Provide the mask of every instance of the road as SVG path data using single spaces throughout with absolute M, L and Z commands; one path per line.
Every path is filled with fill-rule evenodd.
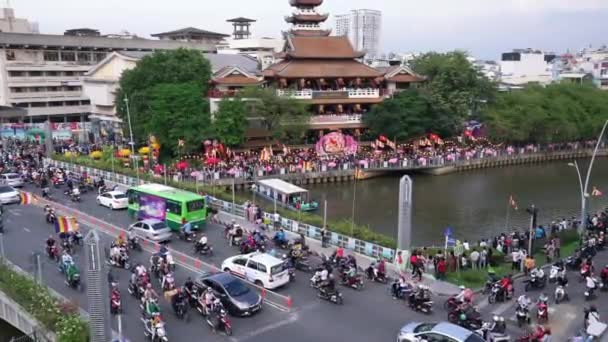
M 163 315 L 167 321 L 167 332 L 171 340 L 180 341 L 199 336 L 206 341 L 260 341 L 289 339 L 294 342 L 345 340 L 352 341 L 393 341 L 400 327 L 409 322 L 418 321 L 444 321 L 448 314 L 441 308 L 446 297 L 435 297 L 435 312 L 429 316 L 411 311 L 403 302 L 393 300 L 388 294 L 387 285 L 367 283 L 363 292 L 341 288 L 346 302 L 342 307 L 317 299 L 316 294 L 308 285 L 308 274 L 298 273 L 296 281 L 277 291 L 281 294 L 291 296 L 294 306 L 289 313 L 267 304 L 260 314 L 247 318 L 233 318 L 234 336 L 230 337 L 215 335 L 204 325 L 202 319 L 192 312 L 192 320 L 188 323 L 176 319 L 168 303 L 161 299 Z M 41 208 L 33 206 L 9 206 L 7 210 L 5 242 L 5 250 L 8 258 L 24 269 L 31 269 L 31 252 L 42 251 L 44 241 L 52 231 L 52 227 L 45 223 Z M 582 292 L 577 281 L 571 281 L 570 291 L 573 298 L 571 303 L 561 304 L 558 311 L 551 305 L 550 325 L 554 330 L 554 336 L 568 337 L 581 326 Z M 82 203 L 72 203 L 59 191 L 54 189 L 53 194 L 58 202 L 120 227 L 126 227 L 132 222 L 125 211 L 113 211 L 96 205 L 93 194 L 84 194 Z M 128 272 L 116 270 L 114 274 L 118 276 L 126 309 L 123 321 L 124 334 L 133 341 L 144 341 L 139 309 L 136 302 L 126 291 Z M 45 259 L 43 274 L 46 283 L 65 296 L 78 302 L 83 308 L 87 308 L 86 295 L 67 288 L 54 264 Z M 218 265 L 226 258 L 239 252 L 233 247 L 229 247 L 222 235 L 222 227 L 208 223 L 206 230 L 215 253 L 211 258 L 204 257 L 204 261 Z M 503 304 L 488 305 L 485 298 L 479 297 L 478 304 L 485 318 L 490 319 L 493 314 L 499 314 L 508 319 L 514 318 L 514 301 Z M 187 276 L 196 277 L 196 271 L 178 267 L 175 278 L 181 284 Z M 173 240 L 170 247 L 189 253 L 193 250 L 191 246 L 180 240 Z M 148 264 L 149 252 L 133 253 L 133 261 Z M 509 330 L 511 336 L 518 336 L 523 333 L 511 323 Z M 108 247 L 111 237 L 100 233 L 104 245 Z M 517 296 L 524 289 L 519 280 L 516 286 Z M 75 258 L 82 268 L 82 254 Z M 605 297 L 600 294 L 598 302 L 604 303 Z M 553 294 L 553 286 L 549 286 L 547 292 Z M 608 258 L 602 254 L 598 258 Z M 39 191 L 25 188 L 34 192 Z

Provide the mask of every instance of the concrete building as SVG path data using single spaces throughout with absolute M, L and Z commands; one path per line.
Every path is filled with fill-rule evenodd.
M 39 33 L 38 23 L 28 21 L 27 19 L 20 18 L 16 18 L 14 13 L 14 9 L 10 8 L 0 8 L 0 32 L 19 33 Z
M 90 118 L 105 121 L 121 122 L 116 116 L 115 97 L 120 77 L 125 70 L 133 69 L 142 58 L 152 53 L 151 51 L 116 51 L 111 53 L 85 74 L 83 86 L 85 95 L 90 101 Z M 243 55 L 226 55 L 210 53 L 203 54 L 210 62 L 214 78 L 212 82 L 215 86 L 214 90 L 209 92 L 211 111 L 217 110 L 217 105 L 227 92 L 233 91 L 235 86 L 260 83 L 247 80 L 237 79 L 237 73 L 255 79 L 259 73 L 257 60 Z
M 191 27 L 187 27 L 182 29 L 166 32 L 154 34 L 150 36 L 158 38 L 161 40 L 171 40 L 175 41 L 188 42 L 211 45 L 216 45 L 221 43 L 225 38 L 230 37 L 229 35 L 220 33 L 203 30 L 197 28 Z
M 549 84 L 552 80 L 552 72 L 550 64 L 556 56 L 551 53 L 545 53 L 539 50 L 527 49 L 516 49 L 511 52 L 503 53 L 500 61 L 501 81 L 506 84 L 515 85 L 521 85 L 529 83 Z
M 382 15 L 380 11 L 367 9 L 351 10 L 349 13 L 335 16 L 335 22 L 336 26 L 335 33 L 338 36 L 347 36 L 356 51 L 362 51 L 366 53 L 366 59 L 372 59 L 379 56 L 381 51 L 381 27 Z
M 20 108 L 27 112 L 25 118 L 2 116 L 1 121 L 24 121 L 28 123 L 38 123 L 49 119 L 53 122 L 69 122 L 84 121 L 91 112 L 90 98 L 83 92 L 83 80 L 86 74 L 111 53 L 117 51 L 149 51 L 182 48 L 190 48 L 210 52 L 215 51 L 215 45 L 174 41 L 164 41 L 141 39 L 121 39 L 98 36 L 33 34 L 0 32 L 0 106 Z

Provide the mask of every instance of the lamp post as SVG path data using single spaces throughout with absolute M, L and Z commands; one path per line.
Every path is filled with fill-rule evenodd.
M 130 140 L 129 144 L 131 145 L 132 158 L 136 163 L 136 171 L 138 183 L 139 185 L 139 173 L 138 162 L 136 158 L 134 144 L 132 127 L 131 120 L 130 111 L 129 100 L 126 94 L 124 100 L 126 106 L 128 122 L 130 135 Z
M 589 182 L 592 170 L 597 153 L 601 144 L 602 139 L 608 126 L 608 120 L 606 120 L 600 133 L 589 164 L 584 184 L 583 185 L 582 176 L 580 170 L 576 161 L 567 165 L 575 167 L 579 180 L 580 187 L 581 193 L 581 224 L 578 230 L 582 240 L 582 235 L 586 226 L 586 198 L 589 196 L 588 191 Z

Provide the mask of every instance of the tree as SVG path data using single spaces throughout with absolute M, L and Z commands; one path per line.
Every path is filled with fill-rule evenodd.
M 456 116 L 462 121 L 472 112 L 474 113 L 485 108 L 485 103 L 491 102 L 495 97 L 497 89 L 495 84 L 488 79 L 468 61 L 466 53 L 459 51 L 444 53 L 429 52 L 415 59 L 410 63 L 414 71 L 428 78 L 426 90 L 430 95 L 435 107 Z
M 447 114 L 434 107 L 432 100 L 427 94 L 415 89 L 411 89 L 397 94 L 394 98 L 386 100 L 382 103 L 373 108 L 369 114 L 364 116 L 364 121 L 374 136 L 384 135 L 392 139 L 394 138 L 401 141 L 417 137 L 430 132 L 438 133 L 443 136 L 450 136 L 454 134 L 459 127 L 459 121 L 455 119 L 455 116 Z
M 604 92 L 590 85 L 566 84 L 555 84 L 546 87 L 538 86 L 531 86 L 519 91 L 499 94 L 496 102 L 484 112 L 482 119 L 486 124 L 489 134 L 493 139 L 515 143 L 553 143 L 595 138 L 608 116 L 608 98 Z
M 213 124 L 216 137 L 225 144 L 229 146 L 237 146 L 242 144 L 245 139 L 245 132 L 248 126 L 248 123 L 246 115 L 247 108 L 245 103 L 239 98 L 231 99 L 222 99 L 219 104 L 219 109 L 214 115 L 214 120 Z
M 152 90 L 160 85 L 171 84 L 176 85 L 189 84 L 188 88 L 198 90 L 197 98 L 203 97 L 207 90 L 209 80 L 211 76 L 211 67 L 209 62 L 199 50 L 178 49 L 176 50 L 158 51 L 141 59 L 135 68 L 123 72 L 119 82 L 119 88 L 116 95 L 116 106 L 118 115 L 126 123 L 128 119 L 126 105 L 124 99 L 128 96 L 131 120 L 135 141 L 145 141 L 150 133 L 154 133 L 146 129 L 149 121 L 162 122 L 174 122 L 169 118 L 159 118 L 161 114 L 151 110 L 150 104 L 159 94 L 158 90 L 164 88 L 157 88 L 153 97 Z M 161 144 L 172 143 L 161 140 Z M 190 126 L 195 128 L 204 129 L 204 127 Z M 124 129 L 129 130 L 126 124 Z M 165 126 L 166 129 L 173 126 Z M 167 100 L 164 96 L 163 100 Z
M 165 157 L 170 154 L 179 155 L 200 150 L 202 141 L 213 133 L 207 102 L 201 95 L 201 87 L 199 83 L 192 82 L 177 84 L 160 84 L 147 90 L 150 97 L 149 107 L 147 111 L 148 118 L 143 124 L 143 130 L 157 137 L 161 143 L 161 152 Z M 177 146 L 179 139 L 184 141 L 184 147 Z
M 243 91 L 242 97 L 247 98 L 256 99 L 247 102 L 247 117 L 259 120 L 261 125 L 270 132 L 273 137 L 277 139 L 296 140 L 301 138 L 309 125 L 311 115 L 306 105 L 300 101 L 291 98 L 278 96 L 276 90 L 272 88 L 259 88 L 248 88 Z

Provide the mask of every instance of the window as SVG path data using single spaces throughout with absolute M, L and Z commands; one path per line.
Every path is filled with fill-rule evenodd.
M 278 265 L 271 267 L 271 274 L 274 275 L 278 274 L 284 271 L 285 269 L 285 263 L 283 262 Z
M 77 55 L 79 63 L 80 62 L 89 62 L 91 59 L 91 54 L 87 52 L 79 52 Z
M 247 263 L 247 267 L 254 270 L 258 270 L 258 263 L 254 261 L 250 260 L 248 264 Z
M 435 333 L 425 333 L 418 336 L 428 342 L 457 342 L 457 341 L 453 339 L 443 335 Z
M 59 53 L 56 51 L 45 51 L 44 54 L 44 61 L 58 61 L 59 59 Z
M 481 337 L 476 334 L 472 334 L 464 341 L 467 342 L 484 342 L 485 340 Z
M 157 222 L 152 225 L 152 229 L 156 231 L 160 230 L 168 228 L 167 227 L 167 225 L 163 222 Z
M 24 77 L 25 75 L 26 74 L 22 71 L 9 71 L 9 76 L 12 77 Z
M 74 72 L 72 71 L 65 71 L 64 74 L 64 76 L 74 76 Z
M 76 56 L 75 52 L 69 52 L 63 51 L 65 52 L 61 52 L 61 60 L 64 61 L 74 61 L 76 60 Z
M 245 266 L 246 262 L 246 259 L 238 258 L 240 259 L 236 259 L 232 262 L 237 265 Z
M 267 269 L 266 265 L 262 264 L 263 263 L 258 263 L 257 266 L 257 270 L 265 274 L 267 273 Z
M 96 53 L 95 56 L 95 61 L 98 62 L 102 60 L 106 57 L 106 53 Z
M 142 224 L 143 223 L 138 222 L 132 225 L 134 226 L 131 227 L 136 228 L 141 228 Z
M 15 51 L 9 50 L 7 50 L 6 53 L 6 58 L 8 61 L 12 61 L 16 60 Z
M 187 208 L 188 212 L 191 212 L 201 210 L 204 208 L 204 200 L 197 200 L 195 201 L 191 201 L 187 203 Z
M 177 215 L 181 215 L 181 203 L 176 202 L 168 200 L 166 202 L 166 211 L 173 214 Z
M 81 105 L 88 105 L 90 104 L 90 100 L 82 100 L 81 103 Z
M 116 199 L 123 199 L 127 197 L 125 194 L 115 194 L 114 197 Z
M 235 279 L 225 284 L 224 286 L 226 290 L 230 296 L 235 297 L 242 296 L 250 292 L 249 288 L 244 285 L 241 281 Z
M 127 190 L 128 203 L 131 204 L 139 204 L 139 193 L 131 190 L 130 190 L 128 192 Z
M 51 77 L 55 77 L 59 76 L 59 73 L 56 71 L 47 71 L 46 74 L 46 76 Z
M 29 71 L 29 76 L 32 77 L 40 77 L 42 76 L 42 72 L 40 71 Z

